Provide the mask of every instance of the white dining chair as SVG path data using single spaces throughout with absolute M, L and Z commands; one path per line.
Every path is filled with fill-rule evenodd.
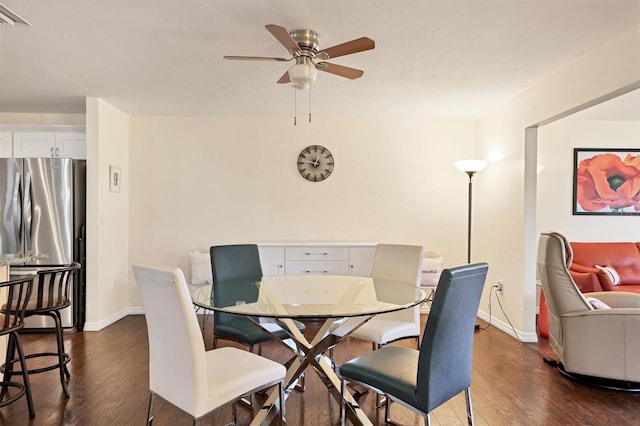
M 378 349 L 384 345 L 402 339 L 415 339 L 417 349 L 419 347 L 420 325 L 420 305 L 414 307 L 376 316 L 350 334 L 349 336 L 370 341 L 374 350 Z M 422 267 L 423 247 L 414 245 L 378 244 L 375 253 L 371 277 L 391 280 L 419 286 Z
M 241 397 L 276 386 L 279 388 L 280 420 L 284 425 L 284 378 L 287 371 L 283 365 L 250 352 L 231 347 L 227 347 L 206 351 L 185 278 L 181 269 L 139 265 L 133 265 L 133 270 L 143 303 L 147 325 L 149 344 L 149 376 L 150 396 L 147 419 L 148 426 L 152 423 L 154 399 L 159 396 L 192 416 L 194 425 L 198 425 L 201 419 L 220 407 L 233 403 L 233 422 L 237 423 L 235 404 Z

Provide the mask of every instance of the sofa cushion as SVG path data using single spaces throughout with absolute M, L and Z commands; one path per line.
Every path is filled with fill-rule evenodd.
M 635 293 L 639 293 L 640 295 L 640 285 L 619 285 L 621 286 L 616 286 L 611 290 L 616 291 L 628 292 Z

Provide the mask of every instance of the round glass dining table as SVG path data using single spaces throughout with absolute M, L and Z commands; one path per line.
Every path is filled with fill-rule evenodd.
M 195 289 L 192 293 L 193 303 L 205 309 L 233 314 L 241 315 L 271 335 L 274 321 L 286 331 L 295 345 L 293 358 L 287 363 L 287 374 L 285 380 L 288 395 L 306 369 L 311 365 L 335 399 L 341 400 L 340 380 L 332 367 L 332 362 L 322 355 L 329 349 L 337 345 L 347 336 L 376 315 L 411 308 L 422 303 L 427 296 L 420 287 L 402 282 L 378 278 L 326 275 L 303 275 L 299 276 L 286 276 L 264 277 L 260 280 L 240 279 L 221 281 Z M 292 320 L 310 320 L 323 322 L 316 334 L 309 341 Z M 352 411 L 349 416 L 354 424 L 372 424 L 348 392 L 346 396 Z M 274 414 L 271 409 L 278 396 L 276 391 L 264 405 L 265 409 L 256 418 L 252 424 L 263 424 Z M 279 338 L 275 340 L 284 344 Z

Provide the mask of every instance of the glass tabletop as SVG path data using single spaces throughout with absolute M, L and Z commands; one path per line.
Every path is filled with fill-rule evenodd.
M 258 281 L 251 279 L 237 279 L 218 282 L 192 290 L 192 299 L 194 304 L 207 309 L 236 314 L 278 318 L 315 318 L 350 317 L 383 313 L 406 309 L 419 304 L 425 300 L 426 294 L 423 290 L 416 286 L 401 282 L 376 278 L 349 276 L 306 275 L 302 276 L 288 276 L 264 277 Z

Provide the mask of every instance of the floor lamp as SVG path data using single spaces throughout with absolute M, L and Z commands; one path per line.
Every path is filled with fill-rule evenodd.
M 461 160 L 455 162 L 455 167 L 459 170 L 467 174 L 469 178 L 468 183 L 468 199 L 467 242 L 467 263 L 471 264 L 471 246 L 472 224 L 472 210 L 473 176 L 478 172 L 484 169 L 488 162 L 484 160 Z M 476 323 L 475 327 L 476 331 L 480 329 L 479 324 Z
M 468 185 L 468 216 L 467 249 L 467 263 L 471 263 L 471 252 L 472 208 L 472 195 L 473 191 L 472 186 L 473 176 L 478 172 L 484 169 L 488 162 L 484 160 L 461 160 L 454 163 L 457 169 L 467 174 L 469 178 Z

